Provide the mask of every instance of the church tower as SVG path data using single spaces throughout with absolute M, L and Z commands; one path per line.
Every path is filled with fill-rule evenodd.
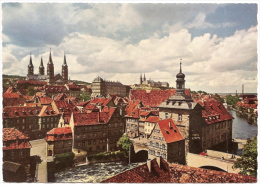
M 179 94 L 184 94 L 185 90 L 185 74 L 182 73 L 182 69 L 181 66 L 182 64 L 180 60 L 180 71 L 176 76 L 177 80 L 176 81 L 176 93 Z
M 42 57 L 41 58 L 41 62 L 39 68 L 39 75 L 44 75 L 44 69 Z
M 30 59 L 28 67 L 28 75 L 34 75 L 34 67 L 32 63 L 31 53 L 30 55 Z
M 141 85 L 143 81 L 142 80 L 142 74 L 141 72 L 140 79 L 140 85 Z
M 146 79 L 145 74 L 144 72 L 144 79 L 143 79 L 145 83 Z
M 62 67 L 62 76 L 66 83 L 68 80 L 68 66 L 66 62 L 66 57 L 64 52 L 64 61 Z
M 47 74 L 49 79 L 49 83 L 52 84 L 54 80 L 54 65 L 52 59 L 51 52 L 50 50 L 49 60 L 47 66 Z

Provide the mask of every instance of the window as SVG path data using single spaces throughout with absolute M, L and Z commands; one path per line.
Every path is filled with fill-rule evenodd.
M 23 151 L 20 151 L 20 155 L 23 155 Z
M 156 136 L 153 136 L 153 139 L 156 139 Z
M 165 119 L 168 119 L 169 117 L 168 113 L 165 113 Z
M 162 144 L 162 148 L 164 151 L 165 147 L 165 144 Z
M 166 154 L 164 153 L 163 152 L 162 156 L 165 160 L 166 158 Z
M 178 117 L 178 121 L 182 121 L 182 114 L 179 114 Z
M 157 156 L 160 157 L 160 152 L 157 152 Z
M 151 142 L 150 140 L 150 146 L 154 145 L 153 144 L 152 140 Z
M 156 147 L 159 148 L 159 143 L 156 142 Z
M 42 121 L 45 122 L 45 118 L 42 118 Z

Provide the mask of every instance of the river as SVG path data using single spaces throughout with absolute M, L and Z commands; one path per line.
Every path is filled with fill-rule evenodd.
M 68 168 L 55 174 L 55 182 L 73 182 L 73 183 L 77 182 L 94 183 L 98 183 L 106 179 L 122 172 L 130 169 L 129 166 L 120 162 L 112 162 L 108 163 L 97 163 L 88 165 L 80 166 L 72 168 Z M 131 163 L 131 168 L 132 168 L 144 163 Z
M 80 166 L 72 168 L 68 168 L 55 174 L 55 182 L 79 182 L 94 183 L 98 183 L 106 179 L 122 172 L 129 169 L 129 165 L 123 164 L 119 162 L 112 162 L 110 163 L 99 163 L 82 166 Z M 248 124 L 246 119 L 241 117 L 237 116 L 235 111 L 231 110 L 229 110 L 233 117 L 234 117 L 233 124 L 233 130 L 232 137 L 238 139 L 242 139 L 253 138 L 258 132 L 257 124 Z M 141 164 L 143 163 L 132 163 L 131 168 L 132 168 Z M 241 155 L 243 151 L 238 151 L 238 154 Z
M 229 111 L 232 115 L 234 118 L 233 123 L 233 127 L 232 138 L 238 139 L 242 139 L 246 140 L 248 138 L 252 138 L 258 133 L 258 129 L 257 124 L 251 124 L 247 123 L 247 119 L 242 117 L 237 116 L 235 111 L 233 110 L 229 110 Z

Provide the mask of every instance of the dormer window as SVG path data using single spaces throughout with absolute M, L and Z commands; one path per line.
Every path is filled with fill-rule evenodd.
M 182 121 L 182 114 L 179 114 L 178 117 L 178 121 Z
M 165 113 L 165 119 L 168 119 L 169 117 L 169 113 Z

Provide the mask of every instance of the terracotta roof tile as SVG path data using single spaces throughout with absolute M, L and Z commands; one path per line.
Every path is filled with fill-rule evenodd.
M 159 121 L 159 116 L 150 116 L 145 120 L 148 122 L 150 122 L 155 123 Z
M 5 141 L 16 140 L 17 138 L 20 139 L 29 139 L 29 137 L 25 134 L 14 128 L 3 128 L 3 141 Z
M 47 116 L 54 116 L 59 114 L 53 110 L 52 106 L 43 106 L 38 116 L 42 117 Z
M 71 127 L 62 127 L 58 128 L 55 128 L 48 132 L 47 131 L 46 141 L 51 141 L 66 140 L 72 140 L 72 132 Z
M 183 137 L 174 123 L 172 119 L 164 119 L 166 120 L 162 120 L 158 122 L 158 124 L 163 135 L 163 136 L 167 143 L 170 143 L 182 140 L 184 140 L 184 138 Z
M 38 116 L 38 115 L 40 112 L 42 107 L 23 107 L 21 106 L 11 107 L 7 106 L 9 107 L 4 107 L 3 112 L 3 118 L 7 118 L 22 117 L 34 116 Z

